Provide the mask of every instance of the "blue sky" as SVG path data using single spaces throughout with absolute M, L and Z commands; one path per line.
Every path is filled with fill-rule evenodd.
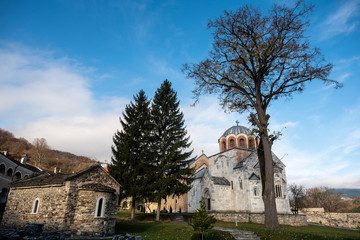
M 111 159 L 110 149 L 113 134 L 120 126 L 118 120 L 125 106 L 140 89 L 144 89 L 150 99 L 164 79 L 169 79 L 178 93 L 189 134 L 193 143 L 194 153 L 199 156 L 202 150 L 209 156 L 218 152 L 217 139 L 239 119 L 241 125 L 249 126 L 246 116 L 235 113 L 227 114 L 219 107 L 217 96 L 203 96 L 196 107 L 189 107 L 192 103 L 193 80 L 185 78 L 181 70 L 183 63 L 199 62 L 207 56 L 212 44 L 211 32 L 206 27 L 208 20 L 220 16 L 224 10 L 231 10 L 249 2 L 265 12 L 275 3 L 282 3 L 291 1 L 129 1 L 39 1 L 0 0 L 0 127 L 29 140 L 44 137 L 52 148 L 92 157 L 102 161 Z M 360 80 L 360 0 L 334 1 L 312 1 L 315 5 L 307 35 L 313 47 L 319 47 L 327 60 L 335 65 L 330 77 L 344 83 L 344 87 L 337 91 L 318 82 L 311 83 L 303 93 L 294 95 L 292 99 L 280 99 L 270 107 L 272 129 L 282 131 L 283 135 L 274 145 L 273 150 L 287 166 L 288 182 L 310 186 L 351 187 L 360 188 Z

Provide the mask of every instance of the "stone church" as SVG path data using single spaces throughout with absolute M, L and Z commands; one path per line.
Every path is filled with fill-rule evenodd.
M 165 209 L 170 212 L 196 212 L 201 198 L 204 198 L 208 211 L 213 212 L 256 213 L 264 213 L 264 204 L 262 198 L 262 189 L 260 177 L 260 168 L 256 149 L 258 148 L 259 141 L 256 137 L 251 135 L 251 130 L 243 126 L 236 125 L 225 131 L 218 141 L 220 152 L 208 157 L 204 153 L 191 164 L 191 167 L 195 169 L 194 179 L 191 190 L 187 193 L 179 197 L 175 196 L 162 201 L 161 209 Z M 287 181 L 286 177 L 285 166 L 277 156 L 273 153 L 275 190 L 277 210 L 279 214 L 291 214 L 289 199 L 287 192 Z M 155 212 L 158 204 L 150 202 L 151 203 L 139 203 L 138 209 L 142 209 L 146 212 Z M 128 199 L 122 201 L 121 209 L 129 208 Z
M 116 213 L 120 188 L 120 184 L 107 172 L 99 165 L 95 165 L 77 173 L 71 174 L 51 173 L 35 175 L 21 179 L 11 183 L 7 204 L 1 225 L 8 227 L 24 227 L 31 223 L 44 224 L 44 230 L 51 230 L 62 231 L 68 234 L 75 235 L 103 235 L 114 234 L 116 219 Z
M 260 175 L 260 168 L 256 149 L 259 142 L 251 133 L 250 129 L 243 126 L 236 125 L 226 130 L 222 136 L 218 140 L 220 152 L 209 157 L 203 154 L 192 163 L 192 166 L 196 168 L 191 190 L 187 193 L 187 212 L 195 212 L 199 206 L 199 201 L 204 198 L 208 211 L 223 212 L 225 211 L 236 212 L 260 213 L 264 212 L 264 206 L 261 194 L 262 190 Z M 290 214 L 289 198 L 287 194 L 287 182 L 285 170 L 285 166 L 277 156 L 273 154 L 275 186 L 276 203 L 278 213 Z

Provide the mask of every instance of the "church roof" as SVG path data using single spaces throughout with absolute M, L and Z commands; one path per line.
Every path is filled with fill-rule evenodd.
M 252 167 L 255 168 L 260 168 L 260 165 L 258 159 L 257 153 L 258 152 L 254 151 L 252 153 L 237 164 L 234 168 L 234 169 L 241 168 L 243 167 L 246 161 L 256 160 L 256 164 Z M 281 165 L 279 164 L 283 164 L 279 158 L 272 152 L 273 164 L 274 168 L 278 168 L 282 169 Z
M 35 176 L 18 180 L 11 183 L 11 187 L 27 187 L 38 186 L 57 185 L 61 185 L 68 181 L 72 180 L 80 176 L 97 168 L 102 168 L 101 165 L 93 165 L 79 172 L 72 174 L 64 174 L 58 173 L 56 174 L 52 173 L 46 174 L 42 174 Z M 89 185 L 88 188 L 93 188 L 95 187 Z M 109 176 L 112 178 L 110 175 Z
M 230 185 L 230 182 L 224 177 L 219 177 L 211 176 L 208 170 L 208 168 L 204 168 L 198 172 L 193 176 L 194 179 L 198 179 L 203 178 L 204 174 L 207 173 L 210 179 L 211 180 L 213 181 L 215 185 Z
M 250 129 L 240 125 L 235 125 L 237 126 L 233 126 L 226 130 L 220 138 L 223 137 L 225 137 L 231 134 L 238 135 L 242 133 L 242 134 L 249 135 L 251 134 L 251 130 Z

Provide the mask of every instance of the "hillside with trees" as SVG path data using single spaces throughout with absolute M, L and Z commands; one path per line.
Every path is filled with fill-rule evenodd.
M 93 159 L 83 156 L 78 156 L 74 154 L 53 149 L 48 145 L 46 139 L 42 138 L 40 139 L 38 138 L 32 143 L 23 138 L 17 138 L 10 132 L 0 128 L 0 151 L 2 152 L 6 151 L 8 157 L 15 160 L 20 161 L 22 156 L 27 155 L 28 157 L 27 163 L 29 164 L 52 172 L 56 167 L 63 173 L 70 173 L 79 171 L 89 166 L 100 163 Z

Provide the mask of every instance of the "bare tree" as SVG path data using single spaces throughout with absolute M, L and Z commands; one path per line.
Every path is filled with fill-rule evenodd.
M 323 207 L 326 212 L 335 212 L 342 208 L 344 204 L 344 202 L 341 196 L 341 193 L 336 193 L 334 189 L 326 187 L 314 187 L 316 188 L 311 188 L 306 191 L 306 193 L 304 201 L 304 205 L 307 207 Z
M 196 89 L 193 91 L 197 102 L 202 94 L 220 94 L 220 103 L 226 109 L 242 113 L 248 110 L 250 122 L 256 127 L 260 142 L 257 152 L 259 157 L 265 213 L 265 225 L 269 227 L 279 227 L 275 200 L 273 163 L 271 149 L 273 142 L 279 136 L 275 134 L 270 134 L 268 108 L 272 102 L 280 97 L 290 97 L 293 93 L 302 92 L 306 84 L 316 79 L 340 87 L 339 83 L 328 78 L 333 65 L 326 63 L 318 48 L 310 48 L 310 43 L 303 34 L 309 25 L 307 19 L 312 10 L 313 6 L 308 6 L 303 1 L 299 1 L 292 7 L 274 5 L 267 15 L 261 13 L 259 9 L 246 5 L 234 11 L 226 12 L 218 18 L 208 23 L 208 27 L 213 30 L 214 43 L 209 57 L 197 64 L 185 64 L 183 70 L 189 78 L 195 79 Z
M 33 144 L 35 148 L 35 160 L 38 165 L 41 165 L 44 160 L 47 156 L 49 152 L 50 149 L 45 138 L 40 138 L 42 139 L 36 138 L 33 143 Z
M 301 209 L 303 206 L 303 202 L 305 195 L 305 188 L 301 185 L 299 185 L 293 184 L 289 186 L 290 195 L 290 199 L 292 207 L 296 210 Z

